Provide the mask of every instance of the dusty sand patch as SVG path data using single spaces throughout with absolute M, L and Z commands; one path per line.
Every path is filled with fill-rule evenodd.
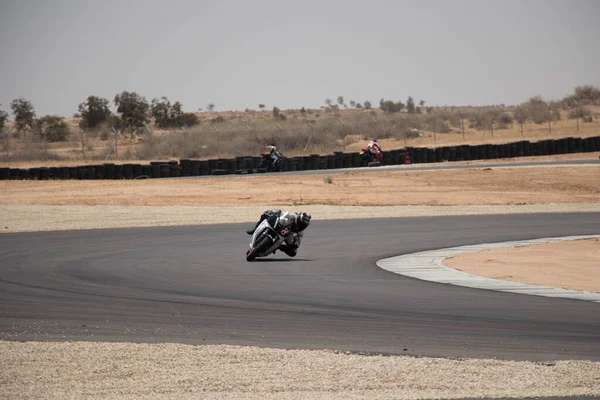
M 0 397 L 7 399 L 37 398 L 44 399 L 76 398 L 81 399 L 190 399 L 195 398 L 228 399 L 356 399 L 493 397 L 580 396 L 600 394 L 600 363 L 584 361 L 561 361 L 554 363 L 542 363 L 488 360 L 453 360 L 447 359 L 348 355 L 327 351 L 282 350 L 229 346 L 195 346 L 174 344 L 72 343 L 7 342 L 0 343 Z
M 403 170 L 373 173 L 349 172 L 322 175 L 227 177 L 215 179 L 178 179 L 125 181 L 0 181 L 0 204 L 7 205 L 112 205 L 165 206 L 169 205 L 198 206 L 245 206 L 271 204 L 299 205 L 388 206 L 426 205 L 431 206 L 495 205 L 545 204 L 552 203 L 600 203 L 600 165 L 583 167 L 525 168 L 424 171 L 407 172 Z M 333 183 L 326 183 L 326 176 L 332 177 Z
M 168 226 L 255 222 L 263 211 L 269 209 L 286 209 L 309 212 L 315 221 L 322 220 L 403 217 L 476 215 L 505 214 L 556 213 L 581 212 L 600 212 L 600 202 L 589 204 L 557 204 L 498 206 L 448 206 L 444 207 L 426 206 L 392 206 L 372 207 L 311 205 L 301 206 L 269 204 L 270 205 L 221 207 L 213 206 L 73 206 L 0 205 L 0 233 L 71 230 L 80 229 L 124 228 L 135 227 Z
M 529 284 L 600 293 L 600 239 L 595 239 L 571 241 L 533 245 L 515 248 L 490 249 L 475 253 L 459 255 L 445 260 L 444 265 L 469 273 L 496 279 Z

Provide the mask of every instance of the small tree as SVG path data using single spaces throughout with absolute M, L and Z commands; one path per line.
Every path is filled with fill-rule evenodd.
M 342 96 L 338 96 L 337 99 L 338 105 L 341 106 L 345 106 L 345 104 L 344 97 Z
M 10 106 L 15 117 L 15 124 L 17 131 L 22 132 L 28 128 L 32 130 L 34 126 L 34 122 L 36 114 L 32 103 L 28 101 L 23 98 L 17 98 L 12 101 Z
M 211 102 L 207 104 L 206 108 L 208 112 L 212 112 L 214 110 L 215 106 L 215 104 Z
M 368 99 L 366 102 L 365 100 L 363 104 L 365 109 L 370 109 L 372 108 L 372 104 Z
M 90 128 L 95 128 L 106 121 L 112 114 L 109 108 L 109 100 L 95 96 L 89 96 L 86 101 L 80 104 L 78 108 L 79 113 L 82 119 L 80 126 Z
M 154 98 L 151 103 L 151 114 L 155 120 L 155 125 L 164 128 L 172 126 L 170 118 L 171 106 L 171 102 L 164 96 L 160 98 Z
M 406 107 L 408 113 L 410 114 L 414 114 L 416 111 L 414 99 L 410 96 L 409 96 L 407 100 Z
M 259 109 L 263 110 L 265 108 L 265 104 L 260 104 L 258 105 Z
M 350 105 L 352 108 L 356 108 L 356 103 L 357 105 L 356 101 L 352 100 L 350 100 Z
M 40 137 L 49 142 L 53 142 L 66 141 L 70 133 L 69 125 L 64 121 L 64 118 L 56 116 L 45 116 L 41 118 L 34 121 L 34 125 L 35 129 Z
M 355 108 L 358 109 L 362 109 L 363 107 L 364 106 L 360 103 L 356 103 Z
M 0 110 L 0 129 L 3 129 L 5 125 L 6 121 L 8 121 L 8 118 L 9 116 L 7 112 L 3 110 Z
M 326 100 L 325 98 L 325 103 L 328 107 L 332 108 L 331 107 L 333 103 L 331 99 L 327 98 Z
M 120 116 L 123 124 L 125 128 L 135 132 L 146 126 L 145 125 L 149 119 L 149 112 L 150 106 L 144 97 L 140 96 L 134 92 L 123 91 L 122 93 L 115 95 L 114 102 L 117 107 L 117 112 Z
M 300 110 L 301 115 L 303 115 L 303 117 L 306 113 L 306 111 L 305 107 L 302 107 Z
M 272 112 L 273 118 L 277 120 L 278 119 L 280 119 L 281 113 L 280 115 L 280 110 L 279 108 L 274 106 Z

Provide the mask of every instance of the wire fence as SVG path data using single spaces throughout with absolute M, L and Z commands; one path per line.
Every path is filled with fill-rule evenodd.
M 359 149 L 365 140 L 375 137 L 382 142 L 395 146 L 440 145 L 466 143 L 498 143 L 519 138 L 551 138 L 594 135 L 599 131 L 598 114 L 594 108 L 576 105 L 569 108 L 562 108 L 549 103 L 538 101 L 515 107 L 443 107 L 429 108 L 427 112 L 410 114 L 405 112 L 385 113 L 379 110 L 309 110 L 304 113 L 287 113 L 287 120 L 275 120 L 262 113 L 260 118 L 239 121 L 211 122 L 189 127 L 182 127 L 164 130 L 148 125 L 139 133 L 127 133 L 111 128 L 88 130 L 72 125 L 66 141 L 50 142 L 45 132 L 18 132 L 11 128 L 3 128 L 0 161 L 51 161 L 146 160 L 166 158 L 203 158 L 260 154 L 268 144 L 275 143 L 280 150 L 291 155 L 322 154 Z

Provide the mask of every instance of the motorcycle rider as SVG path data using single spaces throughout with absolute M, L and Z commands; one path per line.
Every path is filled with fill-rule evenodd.
M 383 153 L 381 148 L 379 144 L 378 143 L 376 138 L 374 138 L 366 145 L 368 146 L 364 149 L 370 152 L 372 156 L 375 160 L 380 162 L 383 156 Z
M 283 160 L 284 156 L 278 151 L 275 145 L 276 144 L 272 142 L 267 148 L 268 151 L 265 154 L 265 156 L 269 157 L 271 165 L 273 170 L 276 170 L 276 163 L 279 161 Z
M 307 228 L 310 223 L 311 217 L 308 213 L 304 212 L 296 213 L 279 210 L 266 210 L 261 216 L 255 227 L 246 231 L 247 234 L 252 235 L 261 222 L 272 216 L 280 217 L 283 216 L 288 216 L 292 217 L 292 222 L 290 225 L 290 229 L 291 233 L 280 246 L 279 249 L 289 256 L 291 257 L 295 257 L 303 237 L 303 231 Z

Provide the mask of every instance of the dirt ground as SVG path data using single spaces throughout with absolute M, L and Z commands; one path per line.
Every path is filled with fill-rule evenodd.
M 228 177 L 216 179 L 181 179 L 113 181 L 0 181 L 0 205 L 64 205 L 179 206 L 245 206 L 269 204 L 291 206 L 308 205 L 375 206 L 408 206 L 517 205 L 563 203 L 600 203 L 600 165 L 594 166 L 524 168 L 519 170 L 509 169 L 485 169 L 450 171 L 410 171 L 410 167 L 396 171 L 376 173 L 346 172 L 323 175 Z
M 546 286 L 600 293 L 600 239 L 591 239 L 534 245 L 512 248 L 490 249 L 475 253 L 459 255 L 445 260 L 444 265 L 472 274 L 503 280 L 542 286 Z

